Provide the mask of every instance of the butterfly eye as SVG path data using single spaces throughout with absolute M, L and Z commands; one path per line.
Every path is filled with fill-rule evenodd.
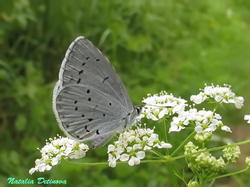
M 142 108 L 140 107 L 136 107 L 136 110 L 137 114 L 140 114 Z

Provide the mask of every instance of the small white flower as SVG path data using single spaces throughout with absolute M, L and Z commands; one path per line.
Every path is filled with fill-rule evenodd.
M 145 155 L 145 152 L 144 151 L 140 151 L 136 153 L 136 157 L 139 159 L 144 159 Z
M 36 170 L 36 168 L 32 168 L 29 170 L 29 174 L 32 175 Z
M 140 164 L 140 159 L 136 157 L 132 156 L 129 161 L 128 164 L 130 166 L 132 166 Z
M 58 164 L 58 158 L 56 157 L 54 158 L 52 158 L 51 163 L 52 166 L 54 166 Z
M 116 160 L 115 159 L 113 160 L 109 160 L 109 166 L 113 168 L 116 167 Z
M 221 130 L 228 132 L 231 132 L 232 134 L 232 132 L 229 126 L 224 125 L 224 126 L 221 127 Z
M 201 93 L 197 95 L 192 95 L 190 98 L 190 100 L 196 104 L 200 104 L 206 100 L 207 98 L 207 96 L 205 94 Z
M 162 141 L 159 145 L 158 143 L 156 147 L 161 148 L 168 148 L 166 149 L 172 148 L 172 145 L 168 143 Z
M 245 120 L 248 122 L 246 123 L 250 123 L 250 115 L 245 115 L 244 117 L 244 121 Z
M 108 146 L 108 153 L 114 151 L 115 150 L 115 146 L 111 144 L 109 145 Z
M 121 161 L 128 161 L 129 159 L 129 154 L 122 154 L 120 158 Z
M 238 109 L 242 108 L 244 104 L 244 98 L 240 96 L 241 97 L 236 97 L 234 101 L 235 107 Z

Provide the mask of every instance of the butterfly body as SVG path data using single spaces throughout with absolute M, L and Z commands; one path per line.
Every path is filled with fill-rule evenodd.
M 61 66 L 59 74 L 59 79 L 55 86 L 53 93 L 53 109 L 60 127 L 65 133 L 68 136 L 79 141 L 91 141 L 94 147 L 102 145 L 113 136 L 112 135 L 123 130 L 132 124 L 140 112 L 139 108 L 133 106 L 128 95 L 125 87 L 106 57 L 88 40 L 83 37 L 77 37 L 71 44 L 67 51 Z

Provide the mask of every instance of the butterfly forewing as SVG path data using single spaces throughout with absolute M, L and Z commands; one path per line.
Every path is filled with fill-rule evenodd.
M 62 66 L 60 71 L 59 78 L 62 82 L 62 86 L 70 85 L 75 83 L 85 85 L 92 85 L 97 89 L 110 95 L 120 101 L 123 106 L 127 109 L 131 110 L 133 108 L 126 90 L 122 82 L 107 59 L 107 58 L 103 56 L 101 52 L 88 40 L 82 37 L 78 37 L 70 46 L 66 53 Z

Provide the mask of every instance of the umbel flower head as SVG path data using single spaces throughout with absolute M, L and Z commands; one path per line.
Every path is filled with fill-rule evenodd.
M 149 94 L 147 98 L 144 98 L 142 102 L 146 104 L 145 105 L 142 110 L 141 114 L 141 118 L 146 117 L 144 118 L 150 119 L 156 121 L 162 118 L 167 115 L 171 116 L 174 114 L 179 113 L 185 110 L 185 108 L 187 105 L 186 103 L 187 101 L 181 98 L 178 98 L 164 91 L 162 91 L 158 94 L 150 95 Z
M 205 172 L 208 174 L 215 174 L 218 172 L 222 171 L 226 166 L 226 164 L 223 158 L 221 157 L 217 158 L 213 156 L 210 152 L 206 151 L 206 148 L 202 149 L 199 149 L 199 147 L 193 144 L 195 143 L 191 142 L 188 142 L 185 146 L 185 150 L 184 154 L 187 155 L 188 165 L 188 167 L 197 172 Z M 199 151 L 204 151 L 199 153 L 198 154 Z
M 192 109 L 179 113 L 178 116 L 173 117 L 173 119 L 170 125 L 169 133 L 170 132 L 176 131 L 180 131 L 183 129 L 187 126 L 193 124 L 195 125 L 195 130 L 197 133 L 208 132 L 212 132 L 216 130 L 216 129 L 220 127 L 223 131 L 231 132 L 230 128 L 227 126 L 225 126 L 221 120 L 221 116 L 218 114 L 212 111 L 202 110 L 198 111 L 197 109 L 193 108 Z
M 132 166 L 140 164 L 140 160 L 144 158 L 145 156 L 145 152 L 154 148 L 172 148 L 171 144 L 159 140 L 158 134 L 154 133 L 153 129 L 137 127 L 134 129 L 129 129 L 124 132 L 120 134 L 118 140 L 108 146 L 108 158 L 109 166 L 111 167 L 115 167 L 118 160 L 128 162 L 128 166 Z
M 231 90 L 231 86 L 226 84 L 223 86 L 222 87 L 217 85 L 217 86 L 212 85 L 208 86 L 206 85 L 204 89 L 202 89 L 200 93 L 196 95 L 192 95 L 190 98 L 190 100 L 196 104 L 200 104 L 206 100 L 208 99 L 212 99 L 219 103 L 231 103 L 235 105 L 235 107 L 239 109 L 242 108 L 244 102 L 244 98 L 240 96 L 236 96 L 236 94 Z
M 85 156 L 87 151 L 89 150 L 89 148 L 86 144 L 77 142 L 77 141 L 68 138 L 57 136 L 59 137 L 52 138 L 54 139 L 50 138 L 48 142 L 46 142 L 46 145 L 41 149 L 40 150 L 41 154 L 41 158 L 36 160 L 35 163 L 35 167 L 30 169 L 28 173 L 32 174 L 35 172 L 43 172 L 47 170 L 51 170 L 52 167 L 56 165 L 63 159 L 79 159 Z
M 227 148 L 223 149 L 223 154 L 224 152 L 223 156 L 228 162 L 232 163 L 236 162 L 239 158 L 241 153 L 240 151 L 240 147 L 238 146 L 228 146 L 230 147 L 225 147 Z

